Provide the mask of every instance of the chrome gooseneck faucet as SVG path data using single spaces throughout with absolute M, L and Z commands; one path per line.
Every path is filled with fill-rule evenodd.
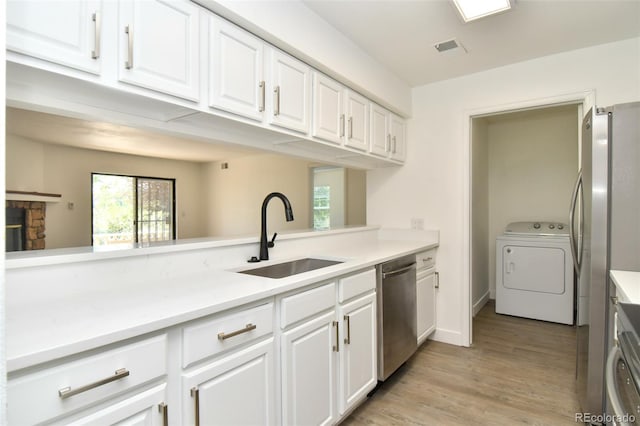
M 259 260 L 269 260 L 268 249 L 269 248 L 273 247 L 277 233 L 274 233 L 273 238 L 268 243 L 267 238 L 267 206 L 270 200 L 275 197 L 280 198 L 284 204 L 286 221 L 293 221 L 294 219 L 291 205 L 287 197 L 283 194 L 279 192 L 272 192 L 266 196 L 263 202 L 261 212 L 261 227 L 260 250 Z

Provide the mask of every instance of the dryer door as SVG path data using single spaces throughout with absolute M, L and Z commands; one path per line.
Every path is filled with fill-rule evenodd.
M 504 245 L 503 250 L 503 284 L 506 288 L 556 294 L 563 294 L 566 288 L 565 277 L 565 251 L 560 248 L 548 247 L 536 247 L 516 245 Z

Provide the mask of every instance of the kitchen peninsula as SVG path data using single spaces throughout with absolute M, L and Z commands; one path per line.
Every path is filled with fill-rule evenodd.
M 291 368 L 286 356 L 302 356 L 288 346 L 294 333 L 320 322 L 316 330 L 328 345 L 326 355 L 313 365 L 322 370 L 322 359 L 331 360 L 330 372 L 352 375 L 338 391 L 334 382 L 326 394 L 328 414 L 336 422 L 358 405 L 375 382 L 375 371 L 363 371 L 360 356 L 352 364 L 348 357 L 350 350 L 367 350 L 371 368 L 375 363 L 375 321 L 363 322 L 363 318 L 375 319 L 375 265 L 403 255 L 420 253 L 438 246 L 438 231 L 386 230 L 371 226 L 327 231 L 305 231 L 281 235 L 266 265 L 306 257 L 338 260 L 342 263 L 280 279 L 272 279 L 236 273 L 255 265 L 245 262 L 259 250 L 256 238 L 187 240 L 164 245 L 101 251 L 90 249 L 65 249 L 7 255 L 7 361 L 9 373 L 9 421 L 33 423 L 47 420 L 88 422 L 138 412 L 161 403 L 172 408 L 165 413 L 155 408 L 146 414 L 159 415 L 175 424 L 198 423 L 200 415 L 213 420 L 216 414 L 204 408 L 194 411 L 193 402 L 216 394 L 233 407 L 249 388 L 262 392 L 244 415 L 265 423 L 299 420 L 319 413 L 315 411 L 295 412 L 291 406 L 303 407 L 305 402 L 285 398 Z M 46 402 L 46 410 L 29 410 L 24 396 L 34 392 Z M 67 398 L 73 389 L 101 379 L 107 375 L 109 382 Z M 368 346 L 357 347 L 358 332 L 368 329 Z M 349 389 L 350 382 L 357 382 L 370 373 L 362 388 Z M 69 379 L 69 390 L 60 389 L 60 375 Z M 354 344 L 342 343 L 348 332 Z M 204 375 L 218 379 L 201 381 Z M 254 379 L 263 386 L 251 386 Z

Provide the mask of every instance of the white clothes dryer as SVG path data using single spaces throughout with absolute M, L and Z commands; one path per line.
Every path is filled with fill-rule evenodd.
M 503 235 L 496 237 L 496 313 L 567 324 L 574 324 L 574 290 L 573 267 L 568 228 L 567 224 L 547 222 L 516 222 L 508 225 Z

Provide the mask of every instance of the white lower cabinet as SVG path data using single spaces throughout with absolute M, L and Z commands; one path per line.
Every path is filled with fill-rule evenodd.
M 438 285 L 438 276 L 435 267 L 435 254 L 436 250 L 434 249 L 416 255 L 417 267 L 416 297 L 417 315 L 417 335 L 418 345 L 422 344 L 436 329 L 436 293 Z
M 183 424 L 188 425 L 271 425 L 275 424 L 274 349 L 274 339 L 270 338 L 264 341 L 230 354 L 199 369 L 183 375 L 182 384 Z
M 59 424 L 79 426 L 80 425 L 113 425 L 142 426 L 163 426 L 168 424 L 167 384 L 162 384 L 151 389 L 140 393 L 117 403 L 115 403 L 97 412 L 74 421 L 64 421 Z
M 283 425 L 324 425 L 337 423 L 374 388 L 377 382 L 376 319 L 376 272 L 372 269 L 339 279 L 337 283 L 332 282 L 284 297 L 280 304 L 283 316 L 281 342 L 282 421 Z
M 377 383 L 376 330 L 376 293 L 370 293 L 363 297 L 340 306 L 338 315 L 342 318 L 343 336 L 343 343 L 340 353 L 340 415 L 344 414 L 364 397 Z
M 91 423 L 100 423 L 99 418 L 111 419 L 127 417 L 146 410 L 150 406 L 167 402 L 160 394 L 150 402 L 146 398 L 142 404 L 138 402 L 151 383 L 164 382 L 167 372 L 167 337 L 163 334 L 68 361 L 41 368 L 34 372 L 21 375 L 10 374 L 7 386 L 7 424 L 15 425 L 42 423 L 69 423 L 78 419 L 78 413 L 85 412 L 84 417 L 96 412 L 96 421 Z M 35 403 L 38 409 L 33 409 Z
M 337 325 L 335 318 L 335 309 L 331 311 L 282 333 L 281 344 L 282 411 L 284 425 L 328 425 L 334 422 L 336 415 L 336 401 L 335 394 L 337 375 L 337 357 L 335 336 Z

